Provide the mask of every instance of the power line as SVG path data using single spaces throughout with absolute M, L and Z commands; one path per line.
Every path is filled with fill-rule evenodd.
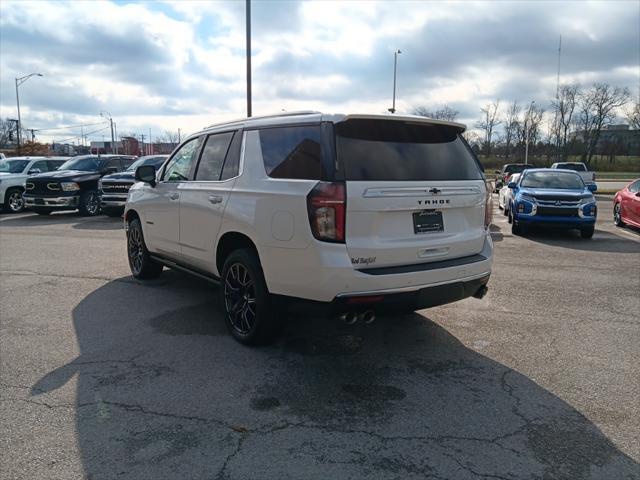
M 89 136 L 95 133 L 97 133 L 105 130 L 110 128 L 110 126 L 106 126 L 102 128 L 91 132 L 88 132 L 83 135 L 88 136 Z M 58 141 L 57 143 L 64 143 L 67 141 L 69 141 L 79 137 L 81 135 L 76 134 L 76 135 Z
M 106 122 L 101 122 L 89 124 L 82 124 L 67 126 L 61 127 L 57 127 L 38 129 L 34 129 L 35 133 L 36 132 L 66 129 L 91 126 L 100 125 L 104 124 Z

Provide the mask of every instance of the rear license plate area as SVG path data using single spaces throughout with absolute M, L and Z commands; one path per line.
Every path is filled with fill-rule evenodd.
M 415 234 L 419 234 L 443 232 L 444 230 L 442 212 L 438 210 L 423 210 L 418 212 L 413 212 L 413 225 Z

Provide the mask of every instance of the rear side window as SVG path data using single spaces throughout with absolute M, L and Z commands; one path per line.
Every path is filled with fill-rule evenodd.
M 559 163 L 556 168 L 561 169 L 565 169 L 582 172 L 587 171 L 585 165 L 583 164 L 567 163 Z
M 203 150 L 196 175 L 196 180 L 203 181 L 219 181 L 226 155 L 233 137 L 233 132 L 224 133 L 209 135 Z
M 344 171 L 346 180 L 359 181 L 415 181 L 438 180 L 479 180 L 483 178 L 479 164 L 471 151 L 461 138 L 458 129 L 450 126 L 434 125 L 387 120 L 366 120 L 354 119 L 336 124 L 336 142 L 338 161 Z
M 309 126 L 296 126 L 271 128 L 260 130 L 260 140 L 264 164 L 267 175 L 274 178 L 319 180 L 325 177 L 323 169 L 321 150 L 321 132 L 319 124 Z

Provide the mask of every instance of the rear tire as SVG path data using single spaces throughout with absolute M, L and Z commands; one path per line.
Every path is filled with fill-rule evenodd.
M 81 193 L 80 197 L 79 208 L 80 214 L 83 216 L 93 216 L 97 215 L 100 211 L 100 201 L 98 192 L 94 190 L 91 190 Z
M 511 223 L 511 231 L 514 236 L 517 235 L 521 235 L 523 230 L 521 226 L 520 225 L 516 223 L 516 221 L 510 213 Z
M 257 345 L 270 343 L 280 330 L 281 323 L 276 303 L 268 291 L 257 253 L 251 249 L 240 249 L 232 252 L 224 262 L 221 278 L 221 301 L 224 312 L 226 325 L 234 338 L 241 343 L 248 345 Z
M 507 212 L 508 219 L 508 223 L 511 224 L 513 223 L 512 209 L 510 207 Z
M 614 218 L 614 224 L 619 227 L 624 227 L 625 225 L 626 224 L 622 221 L 621 214 L 621 206 L 619 202 L 616 202 L 614 206 L 614 210 L 613 214 Z
M 135 218 L 129 224 L 127 235 L 127 254 L 130 267 L 133 277 L 140 279 L 151 279 L 159 277 L 163 270 L 163 265 L 152 259 L 146 246 L 143 235 L 141 224 L 139 219 Z
M 49 208 L 37 207 L 33 207 L 33 211 L 37 214 L 42 215 L 50 215 L 53 209 Z
M 581 228 L 580 233 L 582 238 L 585 239 L 590 239 L 594 236 L 595 227 L 591 227 Z
M 9 188 L 5 193 L 5 197 L 4 210 L 10 213 L 19 213 L 24 210 L 25 204 L 22 194 L 23 194 L 22 190 L 18 188 Z

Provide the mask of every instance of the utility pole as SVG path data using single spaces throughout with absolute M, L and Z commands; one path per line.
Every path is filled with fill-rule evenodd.
M 532 109 L 535 102 L 536 101 L 532 101 L 530 105 L 524 122 L 526 139 L 525 142 L 525 164 L 528 164 L 528 157 L 529 137 L 529 129 L 527 125 L 527 121 L 530 120 L 531 112 Z
M 246 70 L 247 92 L 247 117 L 252 117 L 252 93 L 251 62 L 251 0 L 246 0 Z
M 181 130 L 182 129 L 178 128 L 178 145 L 181 141 Z
M 394 52 L 394 65 L 393 86 L 393 93 L 392 108 L 388 109 L 388 111 L 392 114 L 396 112 L 395 103 L 396 105 L 396 88 L 397 66 L 397 55 L 402 53 L 399 49 L 395 51 Z
M 31 133 L 31 141 L 34 142 L 35 142 L 35 138 L 34 129 L 30 129 Z
M 149 128 L 149 155 L 153 155 L 153 148 L 151 132 L 151 128 Z
M 144 150 L 143 150 L 145 146 L 144 143 L 144 141 L 145 135 L 143 134 L 140 135 L 141 139 L 141 144 L 140 153 L 144 154 Z
M 114 127 L 114 123 L 112 117 L 110 113 L 106 111 L 101 111 L 100 114 L 101 117 L 105 118 L 109 121 L 110 125 L 111 139 L 111 152 L 113 155 L 114 151 L 115 144 Z
M 117 131 L 117 125 L 115 122 L 113 123 L 115 134 L 115 140 L 116 138 L 115 146 L 116 154 L 120 153 L 119 152 L 119 143 Z

